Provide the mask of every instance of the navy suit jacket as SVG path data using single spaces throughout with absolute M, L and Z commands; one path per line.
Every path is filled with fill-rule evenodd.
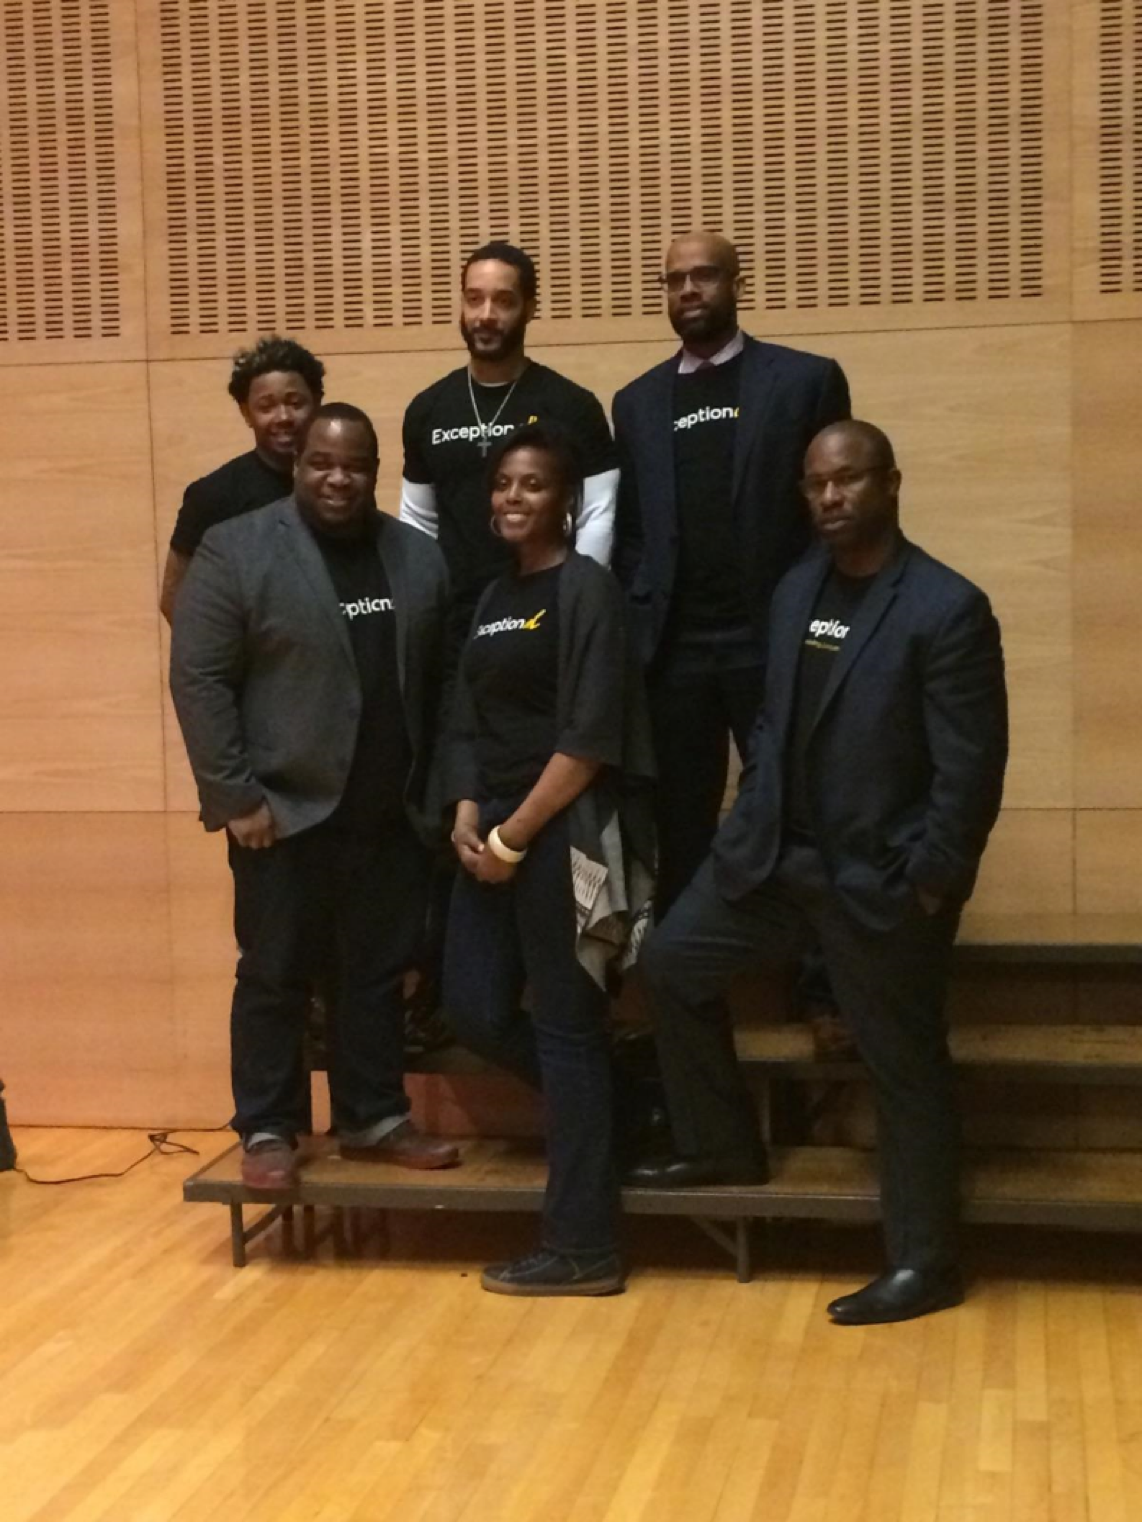
M 806 755 L 808 794 L 815 835 L 834 887 L 849 913 L 871 929 L 889 929 L 915 910 L 917 887 L 961 905 L 972 892 L 982 852 L 999 810 L 1007 753 L 1007 704 L 1000 630 L 984 592 L 901 537 L 898 548 L 865 596 L 827 680 Z M 772 599 L 766 692 L 736 802 L 713 844 L 718 891 L 733 901 L 766 881 L 776 864 L 781 846 L 787 750 L 790 742 L 801 644 L 832 560 L 818 548 L 786 575 Z
M 192 561 L 176 603 L 172 632 L 170 685 L 208 830 L 218 829 L 267 800 L 280 838 L 297 833 L 328 818 L 341 799 L 354 755 L 362 703 L 356 660 L 339 599 L 317 544 L 292 497 L 210 528 Z M 433 738 L 440 687 L 441 649 L 448 594 L 444 557 L 428 535 L 381 514 L 377 545 L 393 598 L 400 697 L 413 760 L 404 795 L 410 819 L 419 826 L 426 765 Z
M 749 592 L 756 638 L 764 641 L 769 599 L 778 580 L 808 547 L 812 531 L 799 486 L 807 444 L 822 427 L 850 416 L 848 382 L 836 361 L 746 337 L 744 345 L 733 473 L 733 507 L 744 584 Z M 665 629 L 677 574 L 679 534 L 675 483 L 674 384 L 679 361 L 677 353 L 625 386 L 613 399 L 613 417 L 620 474 L 612 568 L 630 597 L 636 636 L 645 665 L 653 659 Z

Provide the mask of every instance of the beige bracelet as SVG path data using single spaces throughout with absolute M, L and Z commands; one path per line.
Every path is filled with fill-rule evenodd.
M 522 861 L 527 853 L 526 849 L 522 850 L 515 850 L 506 845 L 501 839 L 498 826 L 491 828 L 486 840 L 487 845 L 498 859 L 506 863 L 515 865 Z

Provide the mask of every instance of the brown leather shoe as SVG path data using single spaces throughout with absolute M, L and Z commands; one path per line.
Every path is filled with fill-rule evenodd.
M 298 1161 L 295 1149 L 283 1138 L 265 1138 L 243 1152 L 241 1163 L 242 1182 L 249 1188 L 266 1191 L 292 1189 L 297 1183 Z
M 344 1159 L 388 1163 L 409 1168 L 427 1170 L 453 1167 L 460 1163 L 460 1153 L 456 1144 L 422 1134 L 410 1119 L 406 1121 L 384 1136 L 380 1141 L 368 1146 L 341 1145 L 340 1154 Z

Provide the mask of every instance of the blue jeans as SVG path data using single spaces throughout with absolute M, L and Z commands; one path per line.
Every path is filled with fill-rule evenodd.
M 449 919 L 444 967 L 443 1004 L 462 1043 L 543 1091 L 549 1172 L 543 1215 L 543 1246 L 565 1252 L 613 1251 L 617 1236 L 618 1191 L 612 1156 L 612 1099 L 607 997 L 576 961 L 576 926 L 566 818 L 560 814 L 537 835 L 509 884 L 482 884 L 462 869 L 457 875 Z M 515 803 L 493 802 L 481 807 L 480 834 L 509 816 Z M 525 984 L 531 986 L 531 1014 L 519 1007 Z

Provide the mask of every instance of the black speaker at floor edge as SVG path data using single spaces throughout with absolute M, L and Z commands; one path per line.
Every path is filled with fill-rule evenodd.
M 0 1171 L 12 1170 L 16 1164 L 16 1151 L 8 1125 L 6 1110 L 3 1098 L 4 1083 L 0 1080 Z

